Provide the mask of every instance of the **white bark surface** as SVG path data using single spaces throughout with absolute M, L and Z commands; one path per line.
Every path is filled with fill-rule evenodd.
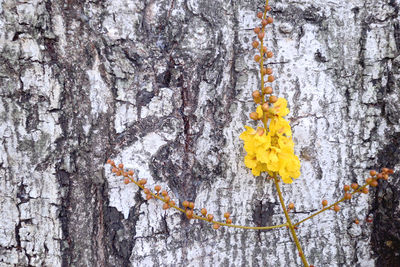
M 235 224 L 258 226 L 285 223 L 273 184 L 260 177 L 253 177 L 243 164 L 244 151 L 239 136 L 245 125 L 256 126 L 247 116 L 254 108 L 250 93 L 260 86 L 257 64 L 253 60 L 255 50 L 250 46 L 255 34 L 251 31 L 259 22 L 256 15 L 265 2 L 258 0 L 132 0 L 79 1 L 0 0 L 0 266 L 302 266 L 287 229 L 260 232 L 226 228 L 216 231 L 204 222 L 190 221 L 174 210 L 163 211 L 159 202 L 145 201 L 142 193 L 133 185 L 124 185 L 121 179 L 113 176 L 105 162 L 108 157 L 123 163 L 151 185 L 160 184 L 179 203 L 185 200 L 195 201 L 197 210 L 204 207 L 220 221 L 228 210 Z M 302 162 L 301 177 L 292 184 L 282 186 L 285 200 L 296 204 L 293 220 L 299 220 L 319 208 L 322 198 L 332 202 L 341 197 L 343 185 L 365 180 L 369 169 L 386 166 L 400 170 L 400 33 L 398 0 L 352 0 L 346 1 L 310 0 L 292 1 L 271 1 L 274 24 L 267 29 L 266 46 L 276 54 L 270 62 L 277 80 L 272 84 L 276 94 L 288 100 L 296 152 Z M 400 183 L 396 174 L 392 180 L 343 206 L 340 213 L 328 212 L 303 224 L 297 231 L 307 259 L 316 266 L 395 266 L 400 263 Z M 373 224 L 364 222 L 368 214 L 374 218 Z M 358 226 L 352 223 L 355 217 L 362 221 Z

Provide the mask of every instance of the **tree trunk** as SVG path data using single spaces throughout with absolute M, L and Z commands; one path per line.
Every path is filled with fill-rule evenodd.
M 252 29 L 259 24 L 256 14 L 265 4 L 260 0 L 147 0 L 69 1 L 1 0 L 0 5 L 0 138 L 0 266 L 303 266 L 287 229 L 265 231 L 243 230 L 223 227 L 216 231 L 207 222 L 188 220 L 181 214 L 172 210 L 163 211 L 159 201 L 145 201 L 143 193 L 133 184 L 125 185 L 120 178 L 113 176 L 105 162 L 108 157 L 134 170 L 137 177 L 147 179 L 150 186 L 161 185 L 178 204 L 185 200 L 195 201 L 196 209 L 204 207 L 220 221 L 228 210 L 235 224 L 259 226 L 285 223 L 273 183 L 264 177 L 253 177 L 242 161 L 245 153 L 239 136 L 245 125 L 256 126 L 247 115 L 255 109 L 250 93 L 261 85 L 251 43 L 255 37 Z M 342 1 L 312 0 L 294 1 L 271 1 L 274 24 L 267 26 L 266 45 L 275 55 L 269 62 L 277 79 L 273 86 L 276 95 L 288 99 L 296 153 L 302 162 L 301 177 L 290 185 L 282 185 L 286 201 L 295 203 L 294 221 L 298 221 L 321 207 L 321 199 L 327 199 L 331 203 L 343 196 L 343 184 L 362 183 L 369 170 L 386 166 L 400 170 L 400 52 L 399 0 L 356 0 Z M 344 205 L 339 213 L 328 212 L 304 223 L 297 231 L 307 259 L 316 266 L 400 266 L 400 182 L 396 173 L 393 179 Z M 373 217 L 373 223 L 365 222 L 368 215 Z M 359 225 L 352 223 L 356 217 L 361 221 Z

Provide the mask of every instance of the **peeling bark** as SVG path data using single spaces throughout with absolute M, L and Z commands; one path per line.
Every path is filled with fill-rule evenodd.
M 238 137 L 245 124 L 254 125 L 247 116 L 254 108 L 250 92 L 259 87 L 258 66 L 253 62 L 252 29 L 257 24 L 256 13 L 263 5 L 263 1 L 195 0 L 22 1 L 2 0 L 0 8 L 0 266 L 302 266 L 294 245 L 287 230 L 263 231 L 247 231 L 223 228 L 216 232 L 206 223 L 189 221 L 174 211 L 163 211 L 158 203 L 145 201 L 140 191 L 132 185 L 125 186 L 104 164 L 108 157 L 122 162 L 151 184 L 160 184 L 180 203 L 185 200 L 195 201 L 197 208 L 205 207 L 219 219 L 229 209 L 236 224 L 267 225 L 283 223 L 284 218 L 272 183 L 252 176 L 243 163 L 244 150 Z M 345 2 L 315 0 L 293 1 L 272 1 L 274 24 L 268 28 L 266 45 L 276 55 L 270 63 L 277 78 L 274 87 L 275 93 L 288 99 L 296 149 L 302 163 L 302 176 L 291 185 L 282 186 L 285 199 L 296 203 L 295 220 L 303 218 L 320 207 L 321 198 L 332 202 L 341 196 L 343 184 L 363 181 L 369 169 L 387 166 L 400 170 L 400 53 L 399 0 L 353 0 Z M 396 266 L 400 264 L 400 184 L 397 173 L 389 183 L 382 182 L 377 189 L 344 206 L 339 214 L 328 213 L 305 223 L 298 231 L 307 259 L 316 266 Z M 363 221 L 369 215 L 374 218 L 372 225 Z M 361 220 L 360 226 L 352 223 L 355 217 Z

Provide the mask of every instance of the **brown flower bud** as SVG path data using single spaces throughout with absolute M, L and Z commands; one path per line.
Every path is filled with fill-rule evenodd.
M 254 90 L 256 91 L 253 91 L 252 96 L 253 98 L 257 98 L 261 97 L 261 95 L 259 91 L 258 90 Z
M 328 205 L 328 201 L 327 200 L 323 200 L 322 203 L 323 207 L 327 206 Z
M 275 79 L 276 78 L 272 75 L 271 75 L 269 76 L 268 77 L 268 82 L 273 82 Z
M 162 196 L 166 197 L 168 195 L 167 191 L 164 190 L 161 192 Z
M 268 111 L 269 107 L 268 103 L 264 103 L 261 108 L 262 108 L 263 111 L 266 112 Z
M 118 166 L 119 169 L 123 169 L 124 166 L 121 162 Z
M 184 200 L 182 204 L 183 206 L 183 207 L 187 208 L 189 206 L 189 202 L 185 200 L 185 202 Z
M 264 28 L 268 23 L 269 22 L 265 19 L 263 19 L 261 23 Z
M 208 214 L 207 216 L 207 220 L 211 222 L 213 220 L 214 216 L 212 214 Z
M 213 229 L 217 230 L 218 228 L 219 230 L 220 225 L 216 223 L 214 224 L 213 225 Z
M 253 41 L 252 44 L 253 48 L 257 48 L 259 44 L 259 42 L 257 41 Z
M 350 193 L 345 193 L 344 197 L 346 200 L 350 200 L 352 198 L 352 194 Z
M 156 185 L 155 188 L 154 188 L 157 193 L 161 190 L 161 186 L 160 185 Z
M 345 185 L 343 189 L 345 192 L 346 192 L 350 190 L 350 186 L 349 185 Z
M 273 91 L 272 87 L 268 86 L 263 88 L 263 93 L 266 94 L 272 94 L 273 92 Z
M 371 170 L 370 173 L 371 176 L 374 176 L 378 173 L 374 170 Z
M 259 34 L 261 30 L 259 29 L 261 28 L 258 27 L 254 28 L 254 32 L 255 34 Z
M 274 56 L 273 52 L 269 51 L 268 53 L 267 51 L 267 58 L 272 58 Z
M 271 95 L 269 98 L 269 102 L 272 103 L 276 103 L 278 99 L 276 96 Z
M 271 17 L 267 17 L 267 19 L 266 19 L 268 24 L 274 23 L 273 22 L 273 18 Z
M 170 208 L 168 204 L 166 203 L 164 203 L 162 208 L 165 210 L 166 210 Z
M 206 216 L 207 212 L 208 211 L 204 208 L 201 209 L 201 214 L 204 216 Z
M 334 206 L 334 211 L 337 212 L 341 209 L 340 208 L 337 204 L 335 205 Z
M 378 181 L 374 180 L 369 184 L 373 187 L 377 187 L 378 185 Z
M 367 187 L 365 187 L 362 189 L 362 193 L 367 194 L 369 191 Z
M 229 212 L 225 212 L 227 213 L 224 213 L 224 218 L 228 219 L 230 217 L 230 213 Z
M 194 209 L 194 205 L 195 206 L 194 202 L 189 202 L 189 207 L 190 209 Z
M 366 179 L 366 183 L 368 184 L 372 184 L 370 183 L 374 180 L 372 179 L 374 178 L 370 177 Z
M 257 17 L 261 19 L 263 16 L 263 11 L 262 13 L 261 11 L 257 13 Z
M 193 218 L 193 211 L 191 210 L 187 210 L 186 213 L 187 218 L 189 219 Z
M 148 194 L 146 196 L 146 200 L 148 200 L 152 199 L 152 195 Z
M 268 5 L 266 5 L 265 8 L 266 11 L 271 11 L 271 7 Z
M 261 40 L 264 38 L 265 34 L 264 32 L 259 32 L 258 34 L 258 38 Z
M 131 181 L 127 178 L 124 179 L 124 184 L 129 184 L 130 182 Z
M 226 218 L 226 223 L 228 224 L 232 224 L 232 219 L 228 218 L 227 220 Z
M 260 55 L 255 55 L 254 58 L 255 61 L 258 62 L 259 62 L 261 58 Z
M 266 74 L 269 75 L 270 75 L 274 72 L 273 71 L 271 68 L 267 68 L 266 70 Z
M 289 203 L 288 207 L 290 210 L 294 209 L 295 206 L 294 203 Z
M 258 114 L 257 112 L 254 112 L 250 113 L 250 118 L 254 120 L 258 120 L 259 119 Z
M 358 188 L 358 184 L 356 183 L 352 183 L 351 186 L 352 189 L 355 190 Z

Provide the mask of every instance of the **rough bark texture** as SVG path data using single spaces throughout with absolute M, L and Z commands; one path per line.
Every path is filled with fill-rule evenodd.
M 273 184 L 260 177 L 255 178 L 243 164 L 244 150 L 238 137 L 245 124 L 252 125 L 247 116 L 254 108 L 250 92 L 260 86 L 251 41 L 254 37 L 252 29 L 258 22 L 255 15 L 265 2 L 260 0 L 134 0 L 81 1 L 0 0 L 0 266 L 302 266 L 294 245 L 286 229 L 261 232 L 222 228 L 216 232 L 207 224 L 188 220 L 174 211 L 163 211 L 159 203 L 144 201 L 143 196 L 134 185 L 125 186 L 105 165 L 106 158 L 112 158 L 135 170 L 138 176 L 167 189 L 176 201 L 191 200 L 221 219 L 225 211 L 231 211 L 235 224 L 270 225 L 285 222 Z M 283 186 L 285 199 L 296 203 L 294 218 L 301 218 L 320 207 L 320 199 L 336 200 L 342 195 L 342 185 L 366 179 L 366 170 L 383 166 L 395 167 L 400 172 L 400 32 L 398 0 L 352 0 L 346 1 L 310 0 L 271 1 L 275 23 L 267 31 L 267 45 L 276 55 L 270 62 L 277 78 L 274 87 L 277 95 L 288 98 L 296 149 L 302 163 L 302 176 L 291 185 Z M 298 231 L 307 259 L 316 266 L 400 266 L 400 184 L 397 173 L 389 183 L 383 181 L 378 188 L 344 206 L 338 215 L 331 212 L 305 223 Z M 374 216 L 373 224 L 364 223 L 367 215 Z M 362 222 L 358 225 L 351 223 L 356 216 Z

